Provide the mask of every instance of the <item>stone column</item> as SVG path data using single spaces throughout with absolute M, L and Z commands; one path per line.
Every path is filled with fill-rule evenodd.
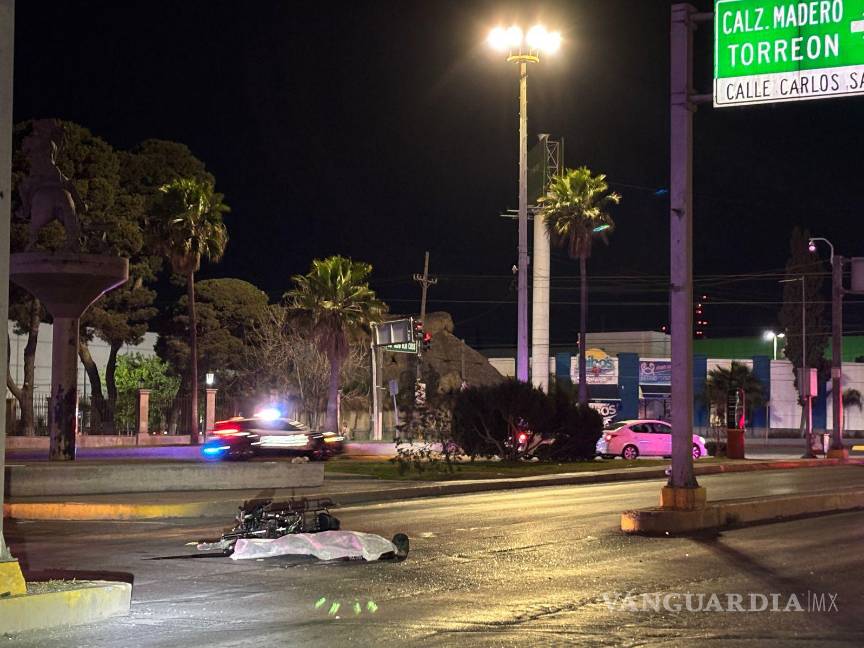
M 137 435 L 147 435 L 149 432 L 149 402 L 151 390 L 147 389 L 138 389 L 138 396 L 137 421 Z
M 215 415 L 216 395 L 219 389 L 213 388 L 206 388 L 205 421 L 205 435 L 214 429 L 215 425 Z
M 77 419 L 78 404 L 77 379 L 79 319 L 64 317 L 55 317 L 53 327 L 52 360 L 51 411 L 49 428 L 50 444 L 49 460 L 74 460 L 76 451 Z

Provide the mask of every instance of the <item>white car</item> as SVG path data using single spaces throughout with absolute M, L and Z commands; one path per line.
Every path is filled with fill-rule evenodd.
M 615 422 L 608 426 L 597 443 L 596 450 L 597 455 L 607 458 L 619 456 L 627 460 L 633 460 L 641 456 L 672 456 L 672 444 L 671 427 L 668 422 L 657 420 L 628 420 Z M 692 438 L 692 450 L 693 458 L 697 459 L 707 455 L 704 438 L 694 434 Z

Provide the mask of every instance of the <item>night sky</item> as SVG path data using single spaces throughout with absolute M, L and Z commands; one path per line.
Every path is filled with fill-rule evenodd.
M 231 240 L 224 262 L 203 269 L 201 277 L 235 276 L 253 282 L 277 300 L 313 258 L 339 253 L 374 264 L 373 285 L 396 313 L 418 310 L 419 289 L 410 276 L 422 270 L 423 251 L 429 249 L 439 284 L 430 290 L 430 309 L 452 311 L 459 335 L 484 348 L 515 344 L 515 282 L 509 268 L 516 262 L 516 224 L 498 215 L 517 206 L 518 69 L 484 45 L 489 27 L 519 19 L 527 26 L 538 19 L 564 33 L 563 51 L 531 68 L 529 78 L 529 131 L 532 144 L 541 131 L 565 140 L 565 165 L 586 165 L 607 175 L 624 202 L 614 213 L 618 228 L 607 247 L 598 245 L 588 267 L 592 278 L 590 330 L 654 330 L 667 323 L 668 247 L 668 68 L 669 0 L 575 0 L 535 4 L 458 0 L 331 2 L 76 1 L 23 0 L 16 4 L 15 120 L 53 116 L 78 122 L 121 149 L 152 137 L 183 142 L 208 165 L 233 212 L 227 218 Z M 711 295 L 709 337 L 751 334 L 775 325 L 779 305 L 737 303 L 780 301 L 777 282 L 788 255 L 789 232 L 796 223 L 832 240 L 843 255 L 863 255 L 859 222 L 864 204 L 861 157 L 864 140 L 864 97 L 722 110 L 702 107 L 696 117 L 695 264 L 698 291 Z M 552 342 L 572 343 L 578 326 L 578 264 L 553 251 Z M 706 25 L 697 35 L 698 91 L 711 92 L 711 31 Z M 847 308 L 847 332 L 863 328 L 855 304 Z M 730 275 L 767 274 L 749 282 Z

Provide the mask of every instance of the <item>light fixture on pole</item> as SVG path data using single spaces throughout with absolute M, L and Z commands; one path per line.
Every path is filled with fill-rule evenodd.
M 776 333 L 773 331 L 765 331 L 762 338 L 766 341 L 773 341 L 773 360 L 777 360 L 777 340 L 785 338 L 785 333 Z
M 514 25 L 506 28 L 498 26 L 491 31 L 486 42 L 494 49 L 508 55 L 506 61 L 519 64 L 520 78 L 519 145 L 519 199 L 518 222 L 517 309 L 517 343 L 516 376 L 519 381 L 525 382 L 529 381 L 528 322 L 528 206 L 527 183 L 527 76 L 529 63 L 539 63 L 541 53 L 552 54 L 561 48 L 561 32 L 550 32 L 540 25 L 533 26 L 526 34 L 520 27 Z M 545 263 L 546 288 L 547 296 L 545 303 L 548 311 L 549 241 L 542 222 L 535 221 L 535 246 L 534 253 L 535 273 L 544 273 L 544 268 L 538 268 L 538 263 Z M 546 354 L 548 359 L 548 312 L 546 318 Z M 535 366 L 542 364 L 542 359 L 538 357 L 535 361 Z M 545 377 L 548 373 L 548 368 L 542 372 Z
M 843 426 L 844 416 L 842 396 L 842 337 L 843 323 L 842 304 L 844 292 L 843 283 L 843 273 L 844 257 L 834 254 L 834 246 L 828 239 L 821 237 L 814 237 L 809 239 L 808 249 L 812 254 L 817 251 L 816 241 L 823 242 L 828 245 L 830 252 L 830 261 L 832 269 L 832 367 L 831 371 L 832 395 L 832 423 L 833 431 L 831 445 L 828 456 L 832 458 L 848 458 L 848 453 L 843 442 Z

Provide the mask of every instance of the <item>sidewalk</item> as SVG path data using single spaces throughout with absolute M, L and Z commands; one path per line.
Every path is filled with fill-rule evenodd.
M 335 502 L 334 508 L 378 502 L 549 486 L 578 485 L 641 480 L 662 480 L 666 478 L 665 467 L 647 467 L 593 472 L 570 473 L 516 478 L 430 482 L 414 482 L 379 480 L 347 474 L 329 473 L 322 487 L 285 489 L 200 491 L 74 496 L 61 499 L 56 497 L 21 497 L 8 500 L 4 506 L 4 516 L 19 519 L 90 520 L 120 520 L 210 517 L 229 518 L 235 514 L 239 505 L 247 499 L 262 498 L 283 499 L 291 497 L 329 497 Z M 735 461 L 722 464 L 708 464 L 694 467 L 697 476 L 724 473 L 834 466 L 846 464 L 864 464 L 864 458 L 845 461 L 823 459 L 809 460 L 796 459 L 776 461 Z

